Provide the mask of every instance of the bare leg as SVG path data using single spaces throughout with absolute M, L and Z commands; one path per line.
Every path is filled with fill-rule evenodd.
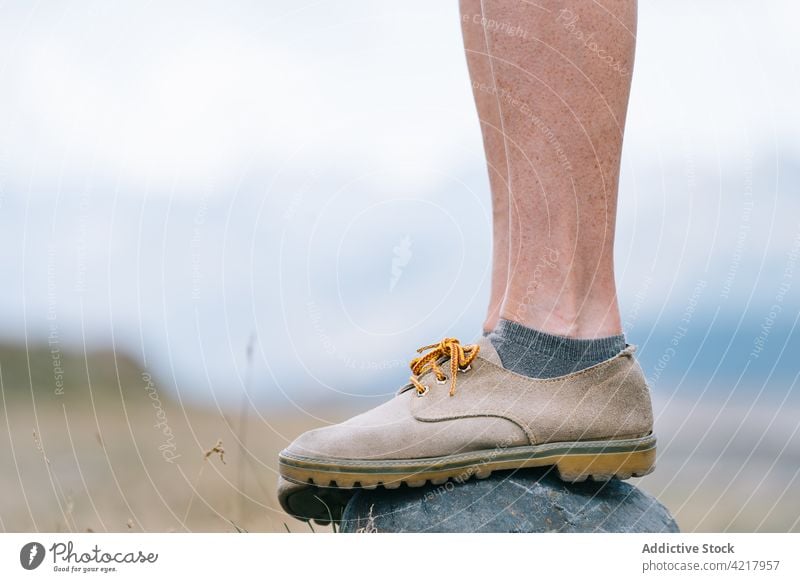
M 508 393 L 513 390 L 514 417 L 527 423 L 551 443 L 569 443 L 578 438 L 604 450 L 607 444 L 622 448 L 612 454 L 572 446 L 556 463 L 555 473 L 567 480 L 624 478 L 648 474 L 654 467 L 653 415 L 646 380 L 629 351 L 625 353 L 615 290 L 612 258 L 620 154 L 634 49 L 635 0 L 484 0 L 480 12 L 476 0 L 460 0 L 464 38 L 485 147 L 494 205 L 494 261 L 492 301 L 484 328 L 493 332 L 480 346 L 462 345 L 452 337 L 422 349 L 411 365 L 413 390 L 400 390 L 393 400 L 348 422 L 305 433 L 281 452 L 279 498 L 283 508 L 300 517 L 326 520 L 341 509 L 341 496 L 323 498 L 331 488 L 313 486 L 334 481 L 341 486 L 424 485 L 430 457 L 451 457 L 453 476 L 491 471 L 483 460 L 474 466 L 462 456 L 465 448 L 525 453 L 502 461 L 502 468 L 517 468 L 529 463 L 532 440 L 498 411 L 509 410 Z M 412 415 L 417 398 L 438 398 L 422 410 L 436 410 L 436 418 L 450 418 L 445 439 L 441 427 Z M 464 377 L 473 359 L 490 355 L 493 347 L 503 366 L 478 364 Z M 591 375 L 570 373 L 590 366 L 597 366 Z M 338 469 L 342 458 L 350 459 L 347 472 Z M 449 376 L 437 366 L 447 359 Z M 496 308 L 504 288 L 499 321 Z M 398 446 L 409 452 L 398 459 Z
M 510 189 L 510 268 L 501 317 L 551 334 L 588 339 L 622 333 L 613 272 L 613 247 L 620 158 L 634 55 L 637 0 L 483 0 L 484 25 L 505 137 Z
M 498 98 L 494 83 L 486 36 L 484 30 L 481 0 L 460 0 L 460 7 L 464 45 L 477 110 L 480 121 L 492 195 L 493 219 L 493 255 L 491 293 L 488 311 L 483 327 L 487 333 L 493 330 L 500 316 L 500 309 L 506 293 L 509 261 L 509 212 L 508 167 Z

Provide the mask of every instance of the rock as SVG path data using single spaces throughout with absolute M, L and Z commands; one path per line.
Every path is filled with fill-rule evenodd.
M 554 472 L 543 469 L 496 472 L 486 479 L 413 488 L 358 490 L 349 501 L 342 517 L 341 532 L 679 532 L 678 526 L 667 509 L 651 496 L 630 484 L 616 479 L 606 482 L 564 483 Z

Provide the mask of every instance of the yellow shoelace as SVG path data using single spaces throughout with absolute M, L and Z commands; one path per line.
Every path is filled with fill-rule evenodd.
M 420 376 L 432 370 L 438 382 L 442 383 L 446 381 L 446 376 L 436 361 L 443 357 L 449 357 L 450 363 L 450 373 L 451 384 L 449 393 L 452 397 L 455 393 L 457 371 L 465 372 L 469 370 L 470 365 L 478 355 L 480 347 L 476 344 L 462 346 L 457 338 L 445 338 L 437 344 L 433 344 L 419 348 L 417 352 L 421 354 L 427 350 L 432 350 L 410 361 L 410 368 L 413 374 L 410 378 L 410 382 L 414 385 L 419 396 L 426 393 L 428 388 L 419 381 Z

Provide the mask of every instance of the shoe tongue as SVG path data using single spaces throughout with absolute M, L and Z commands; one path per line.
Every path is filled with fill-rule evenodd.
M 498 366 L 502 367 L 502 363 L 498 354 L 488 337 L 485 336 L 476 342 L 480 348 L 478 356 Z

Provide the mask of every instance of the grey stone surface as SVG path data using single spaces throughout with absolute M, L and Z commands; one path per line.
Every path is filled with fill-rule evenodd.
M 484 480 L 470 480 L 463 483 L 449 482 L 443 485 L 429 485 L 419 488 L 360 490 L 351 498 L 345 509 L 341 526 L 342 532 L 636 532 L 679 532 L 678 527 L 668 510 L 654 498 L 631 484 L 614 479 L 605 483 L 589 481 L 575 484 L 564 483 L 553 471 L 537 469 L 499 472 Z

